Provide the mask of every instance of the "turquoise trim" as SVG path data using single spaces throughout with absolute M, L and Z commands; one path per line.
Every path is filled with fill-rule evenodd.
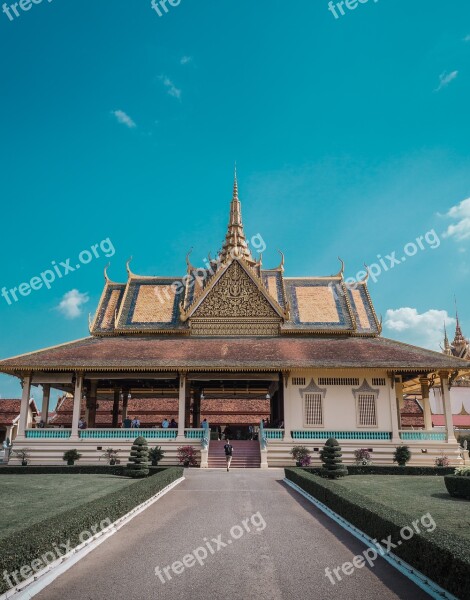
M 268 439 L 281 439 L 281 441 L 284 437 L 284 430 L 282 429 L 264 429 L 265 437 Z
M 445 432 L 437 432 L 415 431 L 409 431 L 407 432 L 400 432 L 400 439 L 408 441 L 446 441 L 447 437 Z
M 204 435 L 204 429 L 185 429 L 185 438 L 190 439 L 203 439 Z
M 71 434 L 71 430 L 61 429 L 33 429 L 25 431 L 25 437 L 28 439 L 66 439 L 70 438 Z
M 296 431 L 292 431 L 292 439 L 299 439 L 326 440 L 330 438 L 334 438 L 340 440 L 380 440 L 391 441 L 392 437 L 392 432 L 372 431 L 322 431 L 298 430 Z
M 149 439 L 175 439 L 177 436 L 177 429 L 148 429 L 132 428 L 130 429 L 122 429 L 118 430 L 110 429 L 95 429 L 79 430 L 79 437 L 82 439 L 133 439 L 140 436 Z

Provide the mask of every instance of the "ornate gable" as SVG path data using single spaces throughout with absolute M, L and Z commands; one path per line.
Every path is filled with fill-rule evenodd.
M 279 335 L 279 329 L 282 318 L 271 302 L 267 299 L 267 292 L 263 289 L 261 281 L 259 287 L 238 260 L 233 260 L 190 317 L 191 333 L 197 335 Z

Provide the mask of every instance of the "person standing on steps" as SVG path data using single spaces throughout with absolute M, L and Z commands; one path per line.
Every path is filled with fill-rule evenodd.
M 227 467 L 227 471 L 229 471 L 233 455 L 233 447 L 230 443 L 230 439 L 228 437 L 224 446 L 225 456 L 226 454 Z

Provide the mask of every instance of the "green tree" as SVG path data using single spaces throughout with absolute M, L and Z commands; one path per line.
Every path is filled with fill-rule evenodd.
M 148 444 L 146 438 L 139 436 L 141 437 L 136 438 L 132 446 L 129 459 L 127 466 L 127 475 L 131 477 L 146 477 L 149 473 L 149 465 L 148 461 L 149 455 Z
M 341 448 L 338 442 L 335 438 L 329 438 L 326 442 L 324 447 L 320 452 L 320 457 L 323 463 L 323 467 L 321 471 L 321 476 L 326 478 L 333 479 L 339 478 L 348 475 L 348 471 L 342 460 L 342 453 Z

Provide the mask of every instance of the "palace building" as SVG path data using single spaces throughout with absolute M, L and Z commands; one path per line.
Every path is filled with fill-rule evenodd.
M 344 282 L 344 263 L 337 274 L 324 277 L 294 277 L 286 275 L 284 257 L 276 268 L 265 268 L 260 257 L 254 257 L 244 231 L 236 176 L 225 241 L 217 257 L 208 259 L 203 269 L 194 267 L 187 256 L 184 277 L 138 276 L 127 262 L 127 282 L 111 282 L 105 269 L 105 284 L 94 319 L 90 322 L 90 337 L 0 361 L 0 371 L 21 378 L 23 390 L 16 445 L 31 448 L 32 464 L 60 464 L 63 450 L 77 447 L 84 463 L 98 462 L 104 445 L 118 447 L 124 460 L 137 433 L 146 437 L 150 444 L 161 445 L 166 453 L 163 464 L 175 464 L 177 447 L 188 444 L 198 447 L 201 467 L 216 465 L 220 447 L 209 437 L 206 426 L 229 426 L 241 449 L 245 443 L 250 466 L 278 466 L 292 464 L 289 452 L 293 445 L 307 445 L 317 463 L 319 450 L 330 436 L 339 439 L 347 462 L 352 462 L 354 449 L 368 447 L 375 463 L 391 463 L 394 449 L 403 442 L 411 447 L 413 464 L 431 464 L 442 451 L 456 464 L 461 460 L 452 422 L 450 390 L 455 380 L 470 367 L 469 355 L 439 353 L 384 338 L 368 289 L 367 278 L 351 286 Z M 404 386 L 417 381 L 422 392 L 423 428 L 411 430 L 401 420 Z M 32 385 L 43 389 L 42 428 L 29 426 L 28 414 Z M 430 410 L 430 390 L 440 389 L 445 429 L 434 430 Z M 64 392 L 64 404 L 55 412 L 61 419 L 48 423 L 50 388 Z M 243 442 L 249 425 L 260 427 L 257 439 Z M 164 418 L 174 418 L 178 426 L 171 428 L 160 427 Z M 130 420 L 139 417 L 140 431 L 129 428 Z

